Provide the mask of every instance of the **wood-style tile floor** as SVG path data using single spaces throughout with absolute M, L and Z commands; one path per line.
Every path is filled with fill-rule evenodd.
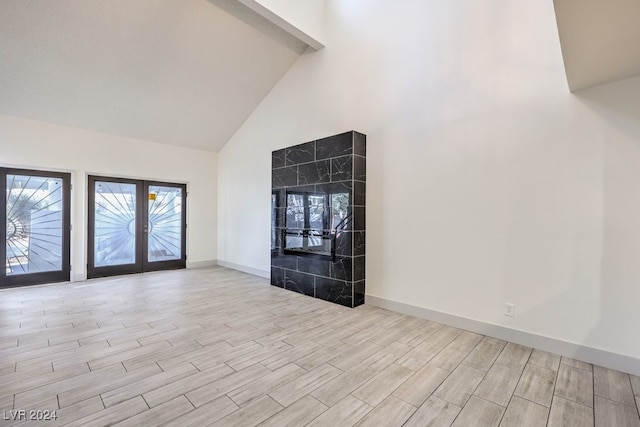
M 265 279 L 218 267 L 127 276 L 82 282 L 0 290 L 0 425 L 91 426 L 95 425 L 250 426 L 535 426 L 639 426 L 640 378 L 432 322 L 365 305 L 353 310 L 270 286 Z M 43 417 L 55 410 L 56 420 L 29 421 L 30 417 Z

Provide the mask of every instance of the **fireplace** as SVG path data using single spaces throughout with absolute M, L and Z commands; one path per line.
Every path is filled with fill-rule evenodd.
M 366 156 L 365 135 L 353 131 L 272 152 L 271 284 L 277 286 L 351 307 L 364 303 L 365 265 L 365 220 Z
M 303 255 L 307 254 L 324 256 L 335 261 L 335 248 L 336 238 L 348 228 L 352 215 L 348 211 L 349 193 L 326 193 L 286 191 L 285 227 L 282 231 L 282 242 L 284 254 Z

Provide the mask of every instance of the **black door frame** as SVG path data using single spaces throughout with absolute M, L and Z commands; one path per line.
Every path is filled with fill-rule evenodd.
M 66 173 L 49 171 L 25 169 L 9 168 L 0 168 L 0 187 L 6 193 L 7 179 L 7 175 L 19 175 L 45 177 L 56 178 L 62 180 L 62 217 L 63 224 L 62 241 L 62 255 L 61 270 L 13 275 L 6 276 L 6 267 L 0 271 L 0 287 L 9 287 L 31 285 L 57 282 L 70 281 L 71 264 L 70 259 L 71 221 L 71 173 Z M 0 221 L 6 224 L 7 220 L 6 203 L 6 196 L 3 196 L 3 203 L 0 215 Z M 0 258 L 6 261 L 7 257 L 6 248 L 6 233 L 5 235 L 5 241 L 0 247 Z
M 137 179 L 120 178 L 91 175 L 88 178 L 88 222 L 87 245 L 87 278 L 93 278 L 174 269 L 186 268 L 186 201 L 187 197 L 186 184 L 157 181 L 149 181 Z M 95 266 L 95 181 L 134 184 L 136 189 L 135 259 L 135 263 L 99 267 Z M 182 188 L 181 249 L 180 259 L 164 261 L 148 262 L 148 222 L 149 188 L 153 185 Z
M 87 279 L 101 277 L 125 274 L 130 274 L 142 272 L 142 248 L 139 242 L 142 240 L 142 221 L 140 201 L 141 186 L 142 181 L 130 179 L 95 176 L 89 176 L 87 189 L 88 191 L 88 219 L 87 252 Z M 136 184 L 136 207 L 135 211 L 136 223 L 134 228 L 136 244 L 135 249 L 135 262 L 132 264 L 123 264 L 108 266 L 95 267 L 95 185 L 96 181 L 121 183 L 132 184 Z
M 142 227 L 148 237 L 148 234 L 146 229 L 148 221 L 149 186 L 162 186 L 178 188 L 182 189 L 181 222 L 181 253 L 180 259 L 172 260 L 149 262 L 148 257 L 148 238 L 143 239 L 143 272 L 147 272 L 165 270 L 186 268 L 186 234 L 187 224 L 186 222 L 187 188 L 186 184 L 175 183 L 156 181 L 143 181 L 143 187 L 144 191 L 143 196 L 144 200 L 143 207 L 145 223 Z

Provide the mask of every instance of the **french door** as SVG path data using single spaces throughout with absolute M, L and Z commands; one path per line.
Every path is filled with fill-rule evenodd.
M 6 191 L 0 216 L 6 224 L 5 244 L 0 246 L 0 256 L 5 259 L 5 268 L 0 273 L 0 287 L 5 287 L 64 281 L 70 281 L 70 174 L 18 169 L 0 168 L 0 187 Z
M 88 195 L 88 254 L 87 277 L 91 278 L 169 269 L 186 268 L 186 185 L 179 184 L 94 176 L 89 176 Z

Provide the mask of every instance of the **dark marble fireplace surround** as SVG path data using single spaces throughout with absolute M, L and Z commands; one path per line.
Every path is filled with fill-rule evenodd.
M 355 307 L 364 303 L 365 287 L 365 251 L 366 135 L 353 131 L 344 133 L 278 150 L 272 153 L 272 223 L 271 246 L 271 284 L 282 288 L 350 307 Z

